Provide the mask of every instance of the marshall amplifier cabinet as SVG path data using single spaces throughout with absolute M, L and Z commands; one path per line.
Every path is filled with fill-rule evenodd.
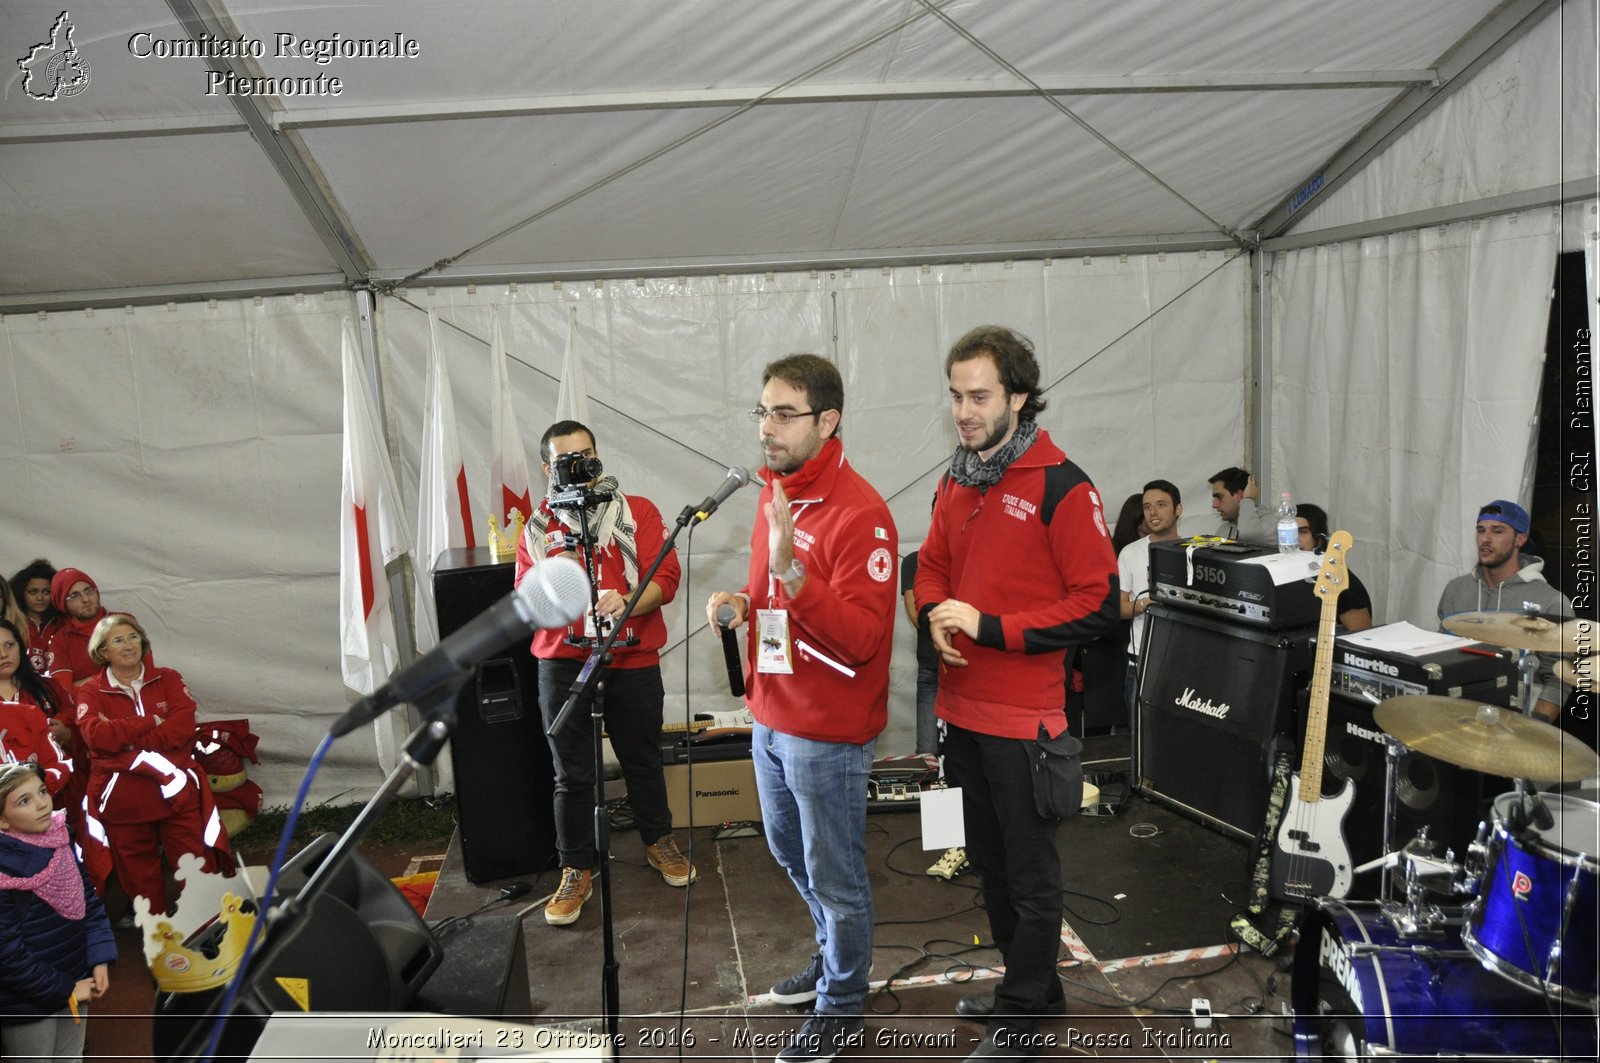
M 1230 623 L 1159 604 L 1148 610 L 1138 689 L 1135 769 L 1141 792 L 1222 832 L 1245 840 L 1256 837 L 1265 819 L 1274 745 L 1291 742 L 1297 691 L 1304 688 L 1311 672 L 1316 627 L 1274 631 Z
M 1184 539 L 1150 544 L 1151 594 L 1156 601 L 1242 624 L 1276 630 L 1317 623 L 1321 610 L 1312 590 L 1321 558 L 1317 555 L 1303 552 L 1280 554 L 1277 549 L 1211 540 Z
M 1404 622 L 1338 637 L 1333 658 L 1332 690 L 1354 700 L 1374 703 L 1401 695 L 1434 695 L 1454 697 L 1509 707 L 1516 687 L 1516 654 L 1482 643 L 1436 635 Z M 1456 643 L 1449 648 L 1434 649 L 1442 640 Z

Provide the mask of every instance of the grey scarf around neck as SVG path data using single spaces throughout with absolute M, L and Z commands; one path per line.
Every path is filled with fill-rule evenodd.
M 1036 438 L 1038 430 L 1037 422 L 1032 419 L 1020 422 L 1011 438 L 985 462 L 977 453 L 958 446 L 952 459 L 949 473 L 955 482 L 963 486 L 985 488 L 998 483 L 1010 465 L 1031 447 Z

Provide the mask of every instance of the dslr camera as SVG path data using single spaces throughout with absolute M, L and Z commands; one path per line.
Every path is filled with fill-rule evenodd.
M 580 452 L 569 452 L 556 457 L 551 465 L 552 477 L 558 490 L 585 486 L 603 473 L 603 465 L 598 457 L 592 457 Z

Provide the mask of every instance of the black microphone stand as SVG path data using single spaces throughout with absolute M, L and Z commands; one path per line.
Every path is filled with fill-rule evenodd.
M 432 764 L 456 727 L 456 699 L 470 677 L 470 672 L 434 688 L 412 703 L 424 715 L 423 723 L 407 738 L 399 761 L 356 817 L 312 870 L 298 893 L 277 906 L 269 896 L 259 901 L 263 929 L 251 960 L 251 967 L 268 962 L 276 938 L 307 916 L 317 898 L 327 890 L 373 824 L 389 808 L 418 769 Z M 234 1051 L 239 1035 L 230 1038 L 227 1026 L 233 1022 L 233 1013 L 222 1015 L 209 1010 L 169 1059 L 203 1061 L 240 1058 Z M 215 1056 L 205 1051 L 217 1022 L 225 1024 Z M 248 969 L 235 975 L 241 979 L 248 977 Z M 233 1010 L 237 1011 L 240 1001 L 234 1000 Z
M 602 1005 L 613 1059 L 619 1058 L 620 987 L 620 965 L 616 955 L 611 895 L 609 823 L 604 804 L 604 767 L 601 741 L 603 729 L 604 675 L 612 650 L 645 590 L 674 546 L 678 535 L 697 515 L 694 505 L 684 508 L 663 546 L 639 581 L 623 610 L 588 658 L 572 686 L 567 700 L 545 732 L 552 737 L 561 731 L 584 698 L 590 698 L 591 708 L 594 785 L 594 835 L 599 874 L 603 940 Z M 580 508 L 580 536 L 589 558 L 592 608 L 597 608 L 598 595 L 593 564 L 593 543 L 585 510 Z

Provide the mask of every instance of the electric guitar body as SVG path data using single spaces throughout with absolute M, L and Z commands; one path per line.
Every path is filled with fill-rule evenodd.
M 1343 834 L 1343 823 L 1354 801 L 1354 785 L 1347 779 L 1340 793 L 1328 799 L 1321 795 L 1337 599 L 1350 581 L 1344 558 L 1353 540 L 1347 531 L 1337 531 L 1330 537 L 1313 592 L 1321 599 L 1320 620 L 1300 771 L 1292 778 L 1274 846 L 1269 883 L 1272 896 L 1288 902 L 1302 902 L 1318 897 L 1347 897 L 1353 880 L 1352 858 Z

